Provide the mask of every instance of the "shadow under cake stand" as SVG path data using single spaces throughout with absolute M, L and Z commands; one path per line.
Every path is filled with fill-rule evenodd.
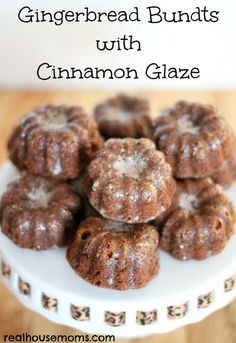
M 17 247 L 6 237 L 0 232 L 0 248 L 1 278 L 6 285 L 25 306 L 54 322 L 65 325 L 93 334 L 111 334 L 121 337 L 139 337 L 151 334 L 168 332 L 187 324 L 198 322 L 216 310 L 225 306 L 235 299 L 236 295 L 236 234 L 232 236 L 225 249 L 219 254 L 202 261 L 178 261 L 164 252 L 160 252 L 160 261 L 161 267 L 160 274 L 143 289 L 123 291 L 115 291 L 96 287 L 89 284 L 76 275 L 67 262 L 65 257 L 66 249 L 62 248 L 54 250 L 37 252 Z M 17 171 L 9 161 L 0 169 L 0 195 L 5 191 L 7 183 L 17 178 Z M 236 185 L 233 185 L 227 193 L 236 207 Z

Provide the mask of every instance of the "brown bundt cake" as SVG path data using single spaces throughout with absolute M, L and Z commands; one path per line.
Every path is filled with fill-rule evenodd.
M 41 177 L 23 173 L 21 177 L 16 181 L 9 184 L 7 190 L 3 195 L 0 206 L 0 219 L 2 232 L 12 240 L 17 245 L 24 248 L 28 248 L 38 250 L 44 250 L 65 245 L 73 232 L 75 227 L 75 223 L 81 207 L 80 198 L 70 190 L 69 185 L 56 181 L 51 180 Z
M 60 179 L 69 179 L 77 177 L 83 167 L 86 160 L 90 160 L 96 150 L 102 146 L 103 140 L 98 131 L 96 123 L 89 118 L 82 108 L 75 106 L 68 106 L 62 105 L 58 106 L 52 105 L 45 105 L 38 107 L 24 117 L 12 133 L 8 144 L 9 156 L 13 163 L 21 170 L 26 170 L 33 174 Z
M 159 150 L 163 151 L 167 160 L 172 167 L 174 176 L 180 178 L 201 178 L 211 176 L 216 169 L 222 166 L 225 160 L 230 157 L 232 153 L 233 143 L 232 135 L 224 119 L 218 115 L 215 109 L 211 106 L 207 106 L 183 101 L 178 101 L 172 108 L 168 109 L 159 117 L 154 122 L 154 139 Z
M 177 191 L 171 206 L 164 214 L 154 222 L 161 228 L 161 236 L 160 247 L 178 259 L 184 260 L 191 259 L 204 259 L 212 255 L 219 253 L 225 246 L 232 233 L 235 216 L 232 204 L 228 198 L 223 194 L 220 186 L 214 184 L 210 178 L 195 180 L 183 180 L 177 182 Z
M 95 120 L 97 121 L 99 129 L 102 134 L 105 138 L 123 138 L 128 137 L 135 138 L 146 137 L 150 138 L 152 131 L 152 123 L 150 115 L 150 108 L 149 103 L 146 99 L 137 97 L 132 97 L 124 95 L 118 95 L 117 97 L 110 99 L 103 103 L 96 106 L 95 111 Z
M 71 266 L 77 274 L 90 283 L 97 286 L 119 290 L 144 287 L 151 279 L 157 275 L 159 269 L 158 246 L 158 235 L 157 231 L 153 226 L 146 224 L 139 224 L 131 225 L 104 219 L 95 217 L 90 217 L 81 223 L 74 240 L 70 243 L 67 253 L 67 258 Z
M 215 171 L 211 177 L 215 183 L 219 184 L 226 188 L 229 187 L 236 178 L 236 140 L 235 138 L 234 145 L 232 155 L 231 157 L 224 161 L 223 165 Z
M 154 143 L 148 139 L 138 139 L 127 138 L 123 139 L 111 139 L 105 142 L 104 147 L 97 153 L 96 157 L 90 164 L 87 171 L 86 183 L 85 190 L 92 206 L 105 218 L 121 221 L 128 223 L 148 222 L 156 217 L 170 206 L 173 195 L 175 191 L 175 183 L 171 174 L 171 168 L 165 161 L 163 154 L 156 150 Z

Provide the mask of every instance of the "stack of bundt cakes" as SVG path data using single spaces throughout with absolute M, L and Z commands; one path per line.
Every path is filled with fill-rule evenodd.
M 170 207 L 175 191 L 175 184 L 170 167 L 165 161 L 163 154 L 155 149 L 155 145 L 151 140 L 144 138 L 136 139 L 132 138 L 108 139 L 88 167 L 84 180 L 84 190 L 90 204 L 87 211 L 94 215 L 82 222 L 73 242 L 69 246 L 67 256 L 69 263 L 80 276 L 93 284 L 116 289 L 138 288 L 146 285 L 157 273 L 159 269 L 158 246 L 158 233 L 154 226 L 148 223 Z
M 143 287 L 159 273 L 159 247 L 179 260 L 194 259 L 204 259 L 221 251 L 225 246 L 233 231 L 235 216 L 232 204 L 223 192 L 220 184 L 225 187 L 230 185 L 236 175 L 236 156 L 235 145 L 236 139 L 224 120 L 213 107 L 180 101 L 153 120 L 149 102 L 142 98 L 120 95 L 95 106 L 94 120 L 79 106 L 49 105 L 40 106 L 25 116 L 15 128 L 8 142 L 9 158 L 21 172 L 19 178 L 10 184 L 2 197 L 0 208 L 1 231 L 20 247 L 41 250 L 55 248 L 67 245 L 67 260 L 76 273 L 85 280 L 94 285 L 119 290 L 123 290 Z
M 177 190 L 171 206 L 160 218 L 156 218 L 155 222 L 158 226 L 161 233 L 161 240 L 160 247 L 178 259 L 202 259 L 220 252 L 225 246 L 233 231 L 235 216 L 233 206 L 218 184 L 214 184 L 213 181 L 220 183 L 224 186 L 228 185 L 233 181 L 235 174 L 235 137 L 224 120 L 212 106 L 183 101 L 179 101 L 170 108 L 166 110 L 154 120 L 153 138 L 158 149 L 162 151 L 172 168 L 173 175 L 176 180 Z

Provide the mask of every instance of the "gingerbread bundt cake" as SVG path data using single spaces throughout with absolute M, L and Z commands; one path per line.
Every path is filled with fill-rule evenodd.
M 97 286 L 119 290 L 144 287 L 151 279 L 157 275 L 159 269 L 158 246 L 158 235 L 157 230 L 153 226 L 146 224 L 139 224 L 131 225 L 95 217 L 90 217 L 81 223 L 75 238 L 68 247 L 67 258 L 71 266 L 77 274 L 90 283 Z
M 86 160 L 90 160 L 96 150 L 102 146 L 103 141 L 98 131 L 96 123 L 89 118 L 82 108 L 75 106 L 64 106 L 45 105 L 38 107 L 24 117 L 12 133 L 8 144 L 9 156 L 13 163 L 21 170 L 26 170 L 33 174 L 60 179 L 69 179 L 77 177 L 80 172 L 83 168 Z
M 154 122 L 154 139 L 159 150 L 163 151 L 167 160 L 172 167 L 174 176 L 180 178 L 201 178 L 211 176 L 215 170 L 223 165 L 224 161 L 228 159 L 232 154 L 233 142 L 232 135 L 224 119 L 218 115 L 215 109 L 211 106 L 206 106 L 199 104 L 182 101 L 178 101 L 172 108 L 168 109 L 159 117 Z
M 129 223 L 148 222 L 156 217 L 170 206 L 173 195 L 175 191 L 175 183 L 171 174 L 171 168 L 165 161 L 163 154 L 156 150 L 154 143 L 148 139 L 138 139 L 127 138 L 123 139 L 111 139 L 105 142 L 104 147 L 97 153 L 96 157 L 90 164 L 87 171 L 86 184 L 85 189 L 90 202 L 99 213 L 106 218 Z
M 51 180 L 41 177 L 23 173 L 21 177 L 16 181 L 9 184 L 7 190 L 2 197 L 0 207 L 0 219 L 2 232 L 12 240 L 17 245 L 24 248 L 28 248 L 38 250 L 44 250 L 65 245 L 73 232 L 75 225 L 81 206 L 80 198 L 75 194 L 71 190 L 67 184 Z
M 191 259 L 204 259 L 212 255 L 219 253 L 225 246 L 232 233 L 235 216 L 233 206 L 229 199 L 223 194 L 220 186 L 214 184 L 210 178 L 195 180 L 183 180 L 177 182 L 177 191 L 172 204 L 170 208 L 159 218 L 155 222 L 161 229 L 161 234 L 160 247 L 178 259 L 184 260 Z
M 152 131 L 152 122 L 150 116 L 150 108 L 149 103 L 146 99 L 137 97 L 132 97 L 124 95 L 118 95 L 117 97 L 110 99 L 103 103 L 96 106 L 95 111 L 95 119 L 98 124 L 99 129 L 102 135 L 106 138 L 123 138 L 128 137 L 135 138 L 146 137 L 150 138 Z

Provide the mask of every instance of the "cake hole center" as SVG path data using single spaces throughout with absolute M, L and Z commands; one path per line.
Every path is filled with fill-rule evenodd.
M 67 118 L 65 114 L 61 113 L 49 113 L 51 114 L 46 114 L 44 118 L 39 118 L 39 122 L 43 129 L 48 131 L 55 130 L 64 130 L 67 124 Z
M 52 194 L 51 192 L 47 192 L 45 189 L 41 188 L 37 189 L 32 191 L 28 193 L 28 197 L 31 202 L 31 207 L 34 208 L 47 208 L 52 196 Z
M 107 111 L 107 115 L 109 120 L 115 120 L 121 122 L 119 123 L 124 123 L 130 121 L 134 115 L 135 114 L 133 111 L 126 108 L 120 107 L 110 107 Z
M 117 171 L 119 176 L 124 177 L 131 177 L 137 179 L 138 179 L 147 166 L 145 162 L 141 159 L 137 157 L 125 157 L 123 158 L 118 160 L 113 163 L 113 168 Z
M 199 200 L 194 194 L 182 193 L 179 196 L 179 205 L 183 210 L 186 216 L 188 216 L 197 212 L 199 208 L 199 204 L 200 204 Z
M 177 125 L 178 129 L 181 134 L 187 133 L 191 133 L 191 134 L 195 135 L 199 133 L 199 127 L 195 125 L 193 121 L 190 116 L 190 115 L 187 114 L 177 120 Z
M 85 240 L 90 237 L 90 232 L 86 231 L 87 232 L 83 232 L 82 237 L 81 235 L 82 240 Z

